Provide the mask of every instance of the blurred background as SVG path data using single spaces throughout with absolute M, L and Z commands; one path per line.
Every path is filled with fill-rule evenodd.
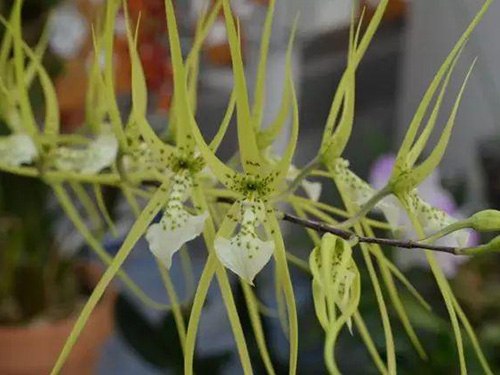
M 346 154 L 353 170 L 376 185 L 385 178 L 394 154 L 429 83 L 454 44 L 483 3 L 478 0 L 390 0 L 387 13 L 358 71 L 355 126 Z M 479 58 L 460 108 L 453 136 L 440 169 L 421 187 L 424 199 L 460 218 L 487 207 L 500 209 L 500 71 L 499 4 L 494 3 L 467 45 L 452 79 L 440 123 L 444 123 L 463 78 L 474 57 Z M 353 10 L 358 16 L 366 6 L 364 23 L 370 19 L 378 0 L 277 0 L 273 36 L 270 44 L 264 122 L 269 124 L 281 104 L 286 46 L 294 17 L 300 12 L 299 29 L 293 54 L 294 79 L 299 97 L 301 131 L 295 165 L 302 166 L 316 154 L 335 89 L 345 68 L 350 16 Z M 93 59 L 92 26 L 100 17 L 106 0 L 25 0 L 23 9 L 24 37 L 33 46 L 48 22 L 49 43 L 44 62 L 55 83 L 65 133 L 76 132 L 85 120 L 85 105 L 89 68 Z M 182 374 L 182 357 L 172 316 L 146 308 L 117 281 L 118 298 L 114 311 L 114 329 L 96 358 L 95 374 Z M 6 224 L 1 231 L 1 246 L 10 249 L 56 248 L 55 254 L 36 261 L 50 264 L 52 257 L 93 259 L 83 240 L 59 209 L 57 204 L 41 182 L 0 174 L 0 217 Z M 439 293 L 429 270 L 407 252 L 386 249 L 435 309 L 432 315 L 413 302 L 401 288 L 404 301 L 429 354 L 429 361 L 419 360 L 397 319 L 393 319 L 400 374 L 458 374 L 458 363 L 453 336 Z M 441 262 L 475 328 L 494 369 L 500 372 L 500 257 L 492 255 L 473 260 L 443 258 Z M 168 115 L 173 87 L 166 32 L 163 0 L 127 0 L 132 17 L 142 16 L 138 45 L 150 92 L 149 120 L 158 128 L 168 126 Z M 231 60 L 222 15 L 205 43 L 201 63 L 197 119 L 209 137 L 215 133 L 224 114 L 232 88 Z M 213 283 L 199 330 L 197 373 L 236 374 L 241 372 L 218 288 Z M 313 311 L 309 276 L 295 270 L 292 274 L 298 303 L 300 324 L 299 374 L 325 374 L 322 357 L 323 334 Z M 231 5 L 242 21 L 242 43 L 250 90 L 256 74 L 261 31 L 267 8 L 267 0 L 233 0 Z M 287 342 L 276 316 L 272 266 L 268 266 L 257 282 L 257 294 L 271 310 L 263 319 L 273 358 L 280 373 L 286 373 Z M 145 242 L 141 241 L 126 264 L 126 269 L 135 280 L 156 299 L 167 302 L 162 281 Z M 377 374 L 360 338 L 345 331 L 336 353 L 345 374 Z M 123 14 L 115 30 L 115 80 L 121 108 L 127 113 L 130 107 L 130 69 Z M 207 0 L 175 0 L 184 51 L 189 51 L 197 19 Z M 111 194 L 110 199 L 119 235 L 103 234 L 103 242 L 111 255 L 116 251 L 134 218 L 120 198 Z M 369 281 L 364 281 L 361 311 L 378 347 L 383 355 L 384 338 L 375 298 Z M 194 291 L 180 267 L 172 267 L 171 274 L 182 303 L 188 305 Z M 305 232 L 286 231 L 291 252 L 306 259 L 311 247 Z M 30 271 L 31 260 L 9 280 L 22 291 L 27 282 L 46 278 Z M 194 242 L 189 247 L 196 279 L 204 264 L 203 244 Z M 25 324 L 46 310 L 47 302 L 38 309 L 28 302 L 22 302 L 24 316 L 15 324 Z M 11 324 L 12 301 L 0 293 L 0 326 Z M 230 157 L 235 150 L 233 126 L 221 150 L 222 157 Z M 256 373 L 264 373 L 255 342 L 249 339 L 252 354 L 256 359 Z M 481 374 L 469 344 L 470 374 Z M 233 278 L 236 299 L 242 303 L 242 320 L 247 319 L 242 294 Z M 13 1 L 0 0 L 1 14 L 8 16 Z M 325 186 L 323 200 L 333 201 Z M 40 92 L 34 88 L 33 101 L 40 100 Z M 64 279 L 53 278 L 52 283 L 66 285 Z

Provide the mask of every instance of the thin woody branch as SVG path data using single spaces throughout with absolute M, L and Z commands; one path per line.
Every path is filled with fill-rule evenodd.
M 364 243 L 369 243 L 382 245 L 386 245 L 409 249 L 421 249 L 452 254 L 457 256 L 457 248 L 453 247 L 434 245 L 426 244 L 415 241 L 404 241 L 382 238 L 359 236 L 352 232 L 346 230 L 335 228 L 324 223 L 301 218 L 292 214 L 282 213 L 281 218 L 282 220 L 299 225 L 304 227 L 309 228 L 321 233 L 330 233 L 347 240 L 352 240 Z

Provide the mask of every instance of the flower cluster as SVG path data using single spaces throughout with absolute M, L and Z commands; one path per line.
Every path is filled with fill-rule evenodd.
M 488 0 L 457 43 L 434 78 L 417 111 L 388 176 L 380 185 L 372 186 L 356 175 L 342 155 L 353 130 L 356 89 L 356 71 L 383 17 L 389 0 L 382 0 L 365 28 L 352 24 L 349 35 L 347 65 L 332 102 L 318 154 L 302 170 L 292 164 L 299 133 L 299 109 L 291 71 L 291 58 L 296 22 L 292 30 L 287 51 L 283 100 L 279 112 L 270 124 L 263 124 L 268 49 L 271 35 L 275 1 L 270 0 L 262 34 L 261 49 L 253 100 L 248 93 L 239 28 L 228 0 L 217 0 L 200 17 L 190 52 L 183 55 L 172 1 L 166 0 L 165 8 L 174 86 L 168 129 L 153 129 L 147 119 L 148 97 L 147 77 L 138 51 L 137 38 L 125 4 L 109 0 L 103 23 L 94 37 L 96 60 L 91 71 L 88 106 L 88 126 L 79 134 L 66 135 L 59 132 L 59 113 L 53 85 L 41 63 L 44 48 L 30 48 L 21 40 L 21 0 L 16 1 L 11 19 L 5 22 L 7 43 L 3 43 L 0 52 L 0 77 L 16 95 L 1 100 L 0 114 L 13 133 L 0 140 L 0 170 L 43 178 L 53 189 L 65 211 L 93 250 L 107 263 L 108 268 L 86 304 L 53 370 L 59 373 L 91 313 L 116 274 L 148 305 L 161 309 L 166 307 L 146 296 L 120 268 L 140 238 L 145 237 L 163 275 L 183 342 L 185 374 L 192 374 L 197 327 L 211 281 L 217 278 L 245 373 L 252 373 L 252 365 L 230 285 L 228 269 L 241 279 L 251 322 L 267 372 L 275 373 L 265 342 L 257 297 L 251 287 L 259 283 L 259 274 L 269 262 L 274 261 L 278 302 L 282 308 L 279 316 L 288 334 L 290 346 L 290 374 L 296 374 L 298 358 L 298 318 L 289 266 L 295 264 L 310 275 L 315 312 L 326 334 L 324 355 L 328 371 L 339 374 L 334 353 L 336 338 L 345 325 L 352 332 L 358 329 L 379 372 L 395 374 L 397 367 L 392 328 L 387 305 L 389 299 L 414 346 L 422 357 L 426 356 L 394 282 L 399 279 L 423 306 L 427 304 L 379 245 L 383 241 L 375 236 L 373 228 L 384 229 L 407 242 L 408 248 L 426 248 L 425 257 L 437 281 L 455 330 L 458 353 L 463 353 L 460 322 L 473 342 L 478 342 L 431 250 L 440 243 L 448 246 L 443 249 L 454 254 L 490 252 L 498 241 L 470 249 L 467 228 L 492 231 L 500 230 L 497 212 L 481 213 L 461 221 L 425 201 L 419 188 L 432 174 L 440 162 L 452 130 L 465 86 L 465 81 L 438 142 L 428 157 L 416 166 L 430 137 L 451 75 L 466 41 L 490 5 Z M 209 143 L 196 119 L 199 54 L 217 22 L 224 22 L 234 78 L 234 89 L 217 133 Z M 119 189 L 137 216 L 116 256 L 111 259 L 67 195 L 65 184 L 69 184 L 88 213 L 114 226 L 99 188 L 104 185 Z M 187 330 L 167 273 L 179 260 L 173 255 L 201 235 L 207 248 L 206 263 L 192 303 Z M 113 38 L 117 16 L 124 18 L 123 32 L 130 55 L 131 109 L 126 122 L 122 120 L 113 82 Z M 358 311 L 361 294 L 361 260 L 355 255 L 358 245 L 377 299 L 384 330 L 387 360 L 383 362 Z M 291 209 L 301 223 L 307 222 L 311 251 L 308 262 L 298 258 L 286 247 L 279 223 Z M 228 161 L 222 160 L 217 153 L 235 112 L 239 151 Z M 45 97 L 46 108 L 43 126 L 39 127 L 29 99 L 30 82 L 39 78 Z M 270 148 L 282 133 L 290 116 L 292 121 L 288 142 L 280 155 L 270 155 Z M 327 178 L 333 182 L 343 204 L 340 208 L 320 201 L 334 195 L 319 182 L 311 179 Z M 474 346 L 485 372 L 490 371 L 478 344 Z M 426 125 L 420 128 L 430 103 L 435 103 Z M 95 193 L 95 203 L 83 186 L 91 183 Z M 372 211 L 382 211 L 383 221 L 368 217 Z M 380 278 L 384 281 L 389 298 L 386 302 Z M 465 359 L 460 355 L 461 372 L 466 372 Z M 148 198 L 143 206 L 137 198 Z M 331 233 L 324 234 L 327 225 Z

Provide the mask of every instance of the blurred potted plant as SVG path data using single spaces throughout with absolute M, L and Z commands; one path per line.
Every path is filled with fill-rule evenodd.
M 46 185 L 23 176 L 17 176 L 1 173 L 0 178 L 0 219 L 2 223 L 0 233 L 0 374 L 35 374 L 48 373 L 68 336 L 85 298 L 90 292 L 100 276 L 101 268 L 83 262 L 79 259 L 62 253 L 54 238 L 52 227 L 54 216 L 48 209 L 49 192 Z M 21 101 L 25 95 L 37 98 L 41 88 L 32 83 L 43 75 L 48 76 L 38 60 L 28 59 L 26 70 L 27 76 L 23 90 L 16 85 L 17 78 L 13 72 L 14 61 L 17 56 L 13 46 L 14 37 L 9 29 L 4 29 L 0 58 L 0 80 L 2 84 L 0 112 L 1 133 L 12 133 L 0 143 L 1 164 L 11 167 L 18 161 L 24 163 L 32 154 L 29 143 L 26 149 L 25 136 L 19 129 Z M 93 367 L 99 348 L 111 332 L 114 293 L 110 292 L 100 305 L 92 319 L 92 327 L 87 336 L 79 342 L 77 350 L 71 357 L 67 372 L 73 374 L 88 374 Z M 36 52 L 38 58 L 42 57 L 46 44 L 46 34 L 42 33 Z M 13 11 L 10 23 L 16 17 L 20 17 L 20 2 Z

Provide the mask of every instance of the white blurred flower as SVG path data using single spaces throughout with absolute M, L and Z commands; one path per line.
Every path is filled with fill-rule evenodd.
M 29 136 L 25 134 L 15 134 L 7 136 L 0 137 L 0 162 L 5 165 L 17 167 L 23 164 L 31 164 L 38 156 L 38 152 L 33 142 Z
M 101 134 L 86 148 L 79 149 L 67 147 L 58 147 L 54 160 L 54 164 L 56 168 L 62 171 L 68 171 L 79 172 L 83 174 L 96 174 L 113 164 L 116 159 L 118 152 L 118 142 L 115 136 L 110 132 L 105 132 Z
M 206 38 L 206 45 L 211 46 L 217 46 L 222 45 L 228 43 L 228 37 L 224 20 L 220 19 L 215 21 Z
M 65 59 L 71 59 L 77 57 L 86 41 L 89 30 L 88 23 L 86 19 L 80 12 L 75 5 L 67 4 L 54 9 L 50 19 L 49 30 L 50 39 L 49 44 L 51 49 L 58 57 Z

